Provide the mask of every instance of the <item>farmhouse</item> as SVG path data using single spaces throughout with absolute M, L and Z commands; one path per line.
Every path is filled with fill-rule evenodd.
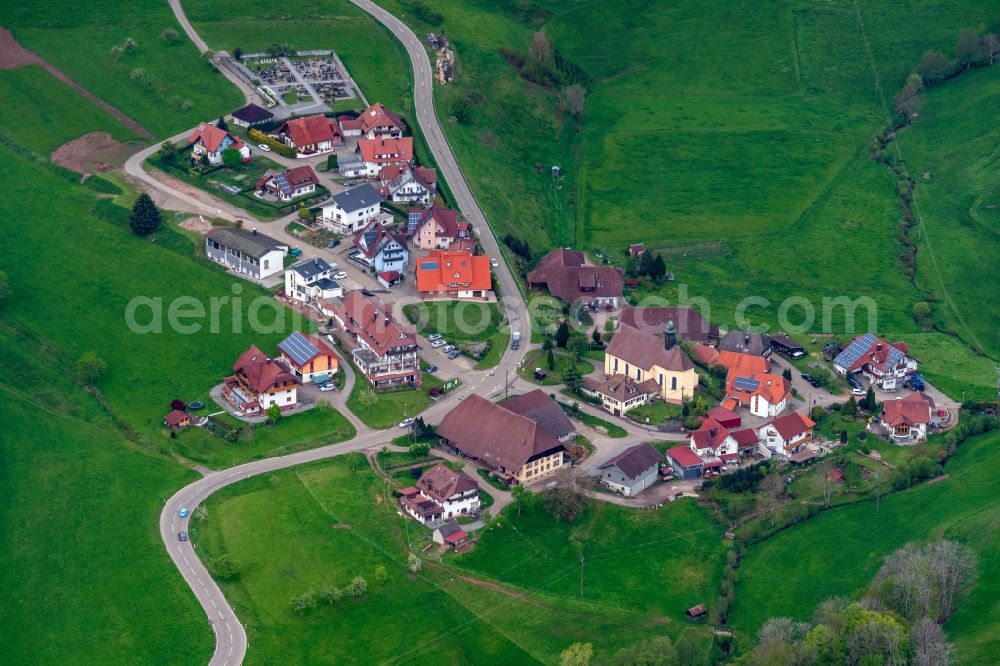
M 561 248 L 552 251 L 543 257 L 536 268 L 527 274 L 527 281 L 532 288 L 546 288 L 551 295 L 567 303 L 573 303 L 579 300 L 584 300 L 598 307 L 617 308 L 622 299 L 623 282 L 621 273 L 616 268 L 609 266 L 594 266 L 590 264 L 583 253 Z
M 573 423 L 559 404 L 540 389 L 535 389 L 527 393 L 516 396 L 498 403 L 507 410 L 535 421 L 542 429 L 561 441 L 565 442 L 577 435 Z
M 633 496 L 651 486 L 657 479 L 660 466 L 663 461 L 663 456 L 654 447 L 647 443 L 642 443 L 631 447 L 610 459 L 598 468 L 601 475 L 601 482 L 612 490 L 627 496 Z
M 551 475 L 563 467 L 565 462 L 565 448 L 559 440 L 532 419 L 518 414 L 475 394 L 471 394 L 448 414 L 436 429 L 442 444 L 457 453 L 476 461 L 509 484 L 530 483 Z
M 789 457 L 800 450 L 811 441 L 815 424 L 810 418 L 798 412 L 793 412 L 784 416 L 779 417 L 759 428 L 758 435 L 760 442 L 761 453 L 769 457 L 772 453 L 784 457 Z
M 328 264 L 323 258 L 315 258 L 302 261 L 292 266 L 285 271 L 285 296 L 301 303 L 310 303 L 322 298 L 340 298 L 343 294 L 343 287 L 331 277 L 337 268 Z
M 748 408 L 753 415 L 765 418 L 773 417 L 780 413 L 787 407 L 790 396 L 790 383 L 783 376 L 769 373 L 760 373 L 754 370 L 747 371 L 743 365 L 737 364 L 728 371 L 726 382 L 726 397 L 721 407 L 731 410 L 738 406 Z
M 311 166 L 300 166 L 291 168 L 286 171 L 280 171 L 269 169 L 255 183 L 257 197 L 266 199 L 270 198 L 282 201 L 288 201 L 315 192 L 319 181 Z
M 679 339 L 691 342 L 712 344 L 719 340 L 719 330 L 717 326 L 709 324 L 697 309 L 690 307 L 651 307 L 639 308 L 626 306 L 622 310 L 619 317 L 619 325 L 627 325 L 649 333 L 659 334 L 664 330 L 668 322 L 673 322 Z
M 479 486 L 477 481 L 460 471 L 456 471 L 440 463 L 423 473 L 415 487 L 401 490 L 401 507 L 421 524 L 434 523 L 463 515 L 474 515 L 478 513 L 480 506 Z
M 395 203 L 414 205 L 419 204 L 429 206 L 436 192 L 437 173 L 434 169 L 422 167 L 411 168 L 408 164 L 387 166 L 381 169 L 378 175 L 378 181 L 375 187 L 379 194 Z
M 249 232 L 229 227 L 215 227 L 206 234 L 206 254 L 208 258 L 227 267 L 232 272 L 257 280 L 262 280 L 278 273 L 282 270 L 284 258 L 289 251 L 289 246 L 263 234 L 258 233 L 255 229 Z
M 192 147 L 192 157 L 201 159 L 213 166 L 217 166 L 223 163 L 222 153 L 229 148 L 237 150 L 244 162 L 249 161 L 251 156 L 250 149 L 240 138 L 234 136 L 210 123 L 202 122 L 192 132 L 188 138 L 188 142 Z
M 339 359 L 330 346 L 316 335 L 305 334 L 295 331 L 278 344 L 278 349 L 283 362 L 302 383 L 310 383 L 317 379 L 328 380 L 330 376 L 336 374 L 339 368 Z
M 904 398 L 897 398 L 893 400 L 887 400 L 883 405 L 883 411 L 881 418 L 888 431 L 888 435 L 891 441 L 901 444 L 907 444 L 926 439 L 928 425 L 932 422 L 933 399 L 929 396 L 922 392 L 914 392 Z
M 268 357 L 257 346 L 252 346 L 242 354 L 233 365 L 233 374 L 224 380 L 222 392 L 227 401 L 244 416 L 261 414 L 274 404 L 284 411 L 292 409 L 297 405 L 297 390 L 299 383 L 288 367 Z
M 190 426 L 191 422 L 190 416 L 187 412 L 180 410 L 173 410 L 164 417 L 164 425 L 171 430 L 180 430 Z
M 455 252 L 443 250 L 432 250 L 428 256 L 416 260 L 416 286 L 421 297 L 425 299 L 436 298 L 467 300 L 488 300 L 492 293 L 492 278 L 489 257 L 485 255 L 473 255 L 468 252 Z
M 908 355 L 908 348 L 904 342 L 888 344 L 870 333 L 854 338 L 848 346 L 834 358 L 833 365 L 835 370 L 843 375 L 860 373 L 882 390 L 894 390 L 898 388 L 907 375 L 917 371 L 917 361 Z
M 311 155 L 328 152 L 343 144 L 343 137 L 337 124 L 332 120 L 322 115 L 314 115 L 306 117 L 289 120 L 277 130 L 276 134 L 279 140 L 297 151 L 299 157 L 305 157 Z
M 408 165 L 413 159 L 413 140 L 411 136 L 401 138 L 387 138 L 359 139 L 356 151 L 365 165 L 365 177 L 376 177 L 382 168 L 392 165 Z
M 329 203 L 323 206 L 321 214 L 317 221 L 322 226 L 342 235 L 354 234 L 371 221 L 378 217 L 383 199 L 371 184 L 366 183 L 333 195 Z
M 627 326 L 619 326 L 605 352 L 605 375 L 610 376 L 620 374 L 640 382 L 652 379 L 658 384 L 661 399 L 678 404 L 684 399 L 692 396 L 699 380 L 693 364 L 680 347 L 674 345 L 674 338 L 668 334 L 664 338 Z
M 340 115 L 338 119 L 343 136 L 347 137 L 362 136 L 368 139 L 373 139 L 381 137 L 390 138 L 402 138 L 405 126 L 399 116 L 387 110 L 379 103 L 374 103 L 355 118 L 348 115 Z
M 770 339 L 765 335 L 734 330 L 726 333 L 719 341 L 718 348 L 720 352 L 727 351 L 769 358 L 771 353 Z
M 725 462 L 739 459 L 738 444 L 726 428 L 713 418 L 707 418 L 697 430 L 691 432 L 690 445 L 691 450 L 703 458 L 717 458 Z
M 704 460 L 699 456 L 688 446 L 681 445 L 672 448 L 667 451 L 667 460 L 677 475 L 679 479 L 684 480 L 696 479 L 702 476 L 704 469 Z
M 250 103 L 232 113 L 233 124 L 247 128 L 268 123 L 273 119 L 273 114 L 269 111 L 255 104 Z
M 435 206 L 429 209 L 419 210 L 411 210 L 408 216 L 407 235 L 411 237 L 415 247 L 425 250 L 446 249 L 457 239 L 468 237 L 468 223 L 459 222 L 456 210 Z
M 619 373 L 607 377 L 593 388 L 593 392 L 601 399 L 603 408 L 616 416 L 621 416 L 636 407 L 647 404 L 661 397 L 661 388 L 655 379 L 650 378 L 640 382 L 624 375 Z
M 373 221 L 355 235 L 353 242 L 357 251 L 350 257 L 374 272 L 381 282 L 387 286 L 394 284 L 400 280 L 407 267 L 409 259 L 409 250 L 405 240 L 389 229 Z
M 331 303 L 329 312 L 334 320 L 357 344 L 351 353 L 354 361 L 373 387 L 379 388 L 405 383 L 420 385 L 420 366 L 417 354 L 417 342 L 415 332 L 409 327 L 395 321 L 389 309 L 373 296 L 367 296 L 359 291 L 350 291 L 341 299 L 334 299 Z

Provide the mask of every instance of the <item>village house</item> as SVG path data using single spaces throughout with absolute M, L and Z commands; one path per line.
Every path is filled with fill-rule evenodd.
M 531 419 L 543 429 L 561 442 L 566 442 L 576 437 L 576 429 L 571 420 L 561 406 L 541 389 L 535 389 L 526 393 L 512 397 L 499 403 L 503 408 L 514 413 Z
M 647 307 L 640 308 L 627 306 L 621 310 L 618 321 L 620 325 L 627 325 L 649 333 L 659 334 L 664 330 L 669 321 L 674 323 L 678 339 L 695 343 L 715 344 L 719 339 L 719 326 L 709 324 L 698 310 L 689 306 Z
M 451 299 L 485 301 L 492 295 L 492 277 L 489 257 L 485 255 L 473 255 L 468 252 L 454 252 L 443 250 L 432 250 L 429 255 L 416 260 L 416 288 L 423 299 Z
M 552 475 L 568 464 L 563 443 L 531 418 L 518 414 L 476 394 L 471 394 L 447 414 L 436 430 L 442 445 L 456 453 L 476 461 L 508 484 L 527 484 Z
M 430 205 L 436 193 L 437 174 L 434 169 L 422 167 L 411 168 L 408 164 L 386 166 L 380 170 L 375 187 L 379 194 L 385 198 L 395 203 L 411 205 Z
M 932 421 L 932 416 L 935 405 L 933 399 L 922 391 L 917 391 L 903 398 L 884 401 L 881 421 L 887 428 L 889 440 L 899 444 L 910 444 L 926 439 L 928 426 Z
M 356 151 L 365 165 L 364 176 L 369 178 L 377 176 L 382 168 L 393 165 L 409 165 L 413 160 L 413 137 L 403 137 L 401 138 L 387 138 L 359 139 Z
M 343 144 L 343 138 L 338 124 L 329 118 L 322 115 L 315 115 L 306 117 L 288 120 L 276 132 L 277 138 L 286 145 L 296 150 L 300 158 L 333 151 L 336 147 Z
M 277 405 L 282 411 L 292 410 L 297 404 L 297 391 L 299 383 L 288 367 L 269 357 L 253 344 L 249 349 L 242 354 L 233 365 L 233 374 L 224 380 L 222 392 L 226 400 L 244 416 L 260 415 L 273 405 Z
M 679 404 L 685 399 L 692 397 L 699 380 L 693 363 L 676 343 L 675 336 L 666 331 L 664 338 L 629 326 L 619 326 L 605 352 L 605 376 L 621 374 L 640 383 L 652 378 L 658 384 L 661 398 L 665 401 Z
M 414 487 L 402 489 L 400 504 L 405 512 L 422 524 L 435 523 L 461 516 L 478 514 L 480 507 L 480 494 L 478 482 L 463 472 L 453 470 L 444 464 L 440 463 L 423 473 Z
M 188 137 L 188 142 L 192 148 L 192 157 L 200 159 L 213 166 L 217 166 L 223 163 L 222 153 L 228 148 L 232 148 L 238 151 L 243 162 L 249 161 L 251 157 L 250 148 L 238 137 L 234 136 L 210 123 L 201 122 Z
M 726 428 L 713 418 L 707 418 L 697 430 L 691 432 L 690 441 L 690 449 L 704 459 L 716 458 L 726 463 L 740 460 L 738 444 Z
M 622 300 L 623 280 L 619 270 L 610 266 L 595 266 L 590 264 L 583 253 L 561 248 L 550 252 L 541 259 L 537 267 L 526 276 L 530 288 L 545 288 L 553 296 L 567 303 L 572 303 L 581 300 L 598 307 L 617 308 Z
M 225 266 L 231 271 L 258 281 L 279 273 L 283 267 L 284 258 L 289 252 L 288 245 L 256 231 L 246 231 L 231 227 L 214 227 L 205 234 L 206 246 L 206 254 L 209 259 Z
M 348 115 L 340 115 L 338 119 L 343 136 L 348 137 L 360 136 L 367 139 L 384 138 L 401 138 L 406 127 L 400 117 L 384 108 L 380 103 L 375 103 L 367 108 L 356 117 Z
M 734 430 L 730 430 L 730 434 L 737 444 L 737 449 L 741 458 L 745 458 L 756 451 L 759 441 L 759 437 L 757 431 L 751 427 Z
M 458 222 L 458 211 L 436 206 L 429 209 L 417 210 L 410 210 L 408 218 L 407 233 L 416 248 L 425 250 L 446 249 L 457 239 L 468 237 L 468 223 Z
M 330 345 L 317 336 L 296 331 L 291 334 L 278 344 L 278 348 L 281 358 L 295 376 L 303 383 L 325 383 L 331 376 L 336 374 L 339 368 L 339 359 Z
M 668 462 L 680 480 L 690 480 L 699 478 L 703 475 L 705 461 L 699 456 L 688 446 L 680 445 L 667 450 L 667 458 Z
M 452 549 L 456 549 L 466 543 L 469 539 L 468 533 L 462 529 L 457 521 L 452 520 L 444 523 L 436 527 L 432 532 L 432 541 L 439 545 L 445 546 Z
M 371 184 L 366 183 L 333 195 L 329 203 L 322 206 L 322 211 L 316 222 L 322 226 L 342 235 L 350 235 L 355 233 L 372 221 L 380 217 L 382 198 Z
M 374 296 L 366 296 L 360 291 L 350 291 L 341 299 L 333 299 L 323 308 L 356 344 L 351 353 L 354 361 L 372 386 L 378 388 L 406 383 L 420 385 L 420 364 L 417 354 L 417 339 L 412 327 L 403 325 L 395 321 L 389 308 L 384 305 Z
M 314 303 L 317 299 L 338 298 L 343 296 L 344 291 L 341 285 L 331 277 L 337 266 L 328 264 L 323 258 L 315 258 L 302 261 L 285 270 L 285 296 L 301 303 Z
M 268 123 L 273 119 L 273 114 L 269 111 L 261 107 L 256 104 L 250 103 L 232 113 L 232 121 L 235 125 L 248 128 Z
M 164 417 L 164 425 L 170 430 L 175 431 L 183 429 L 191 425 L 191 420 L 190 415 L 186 412 L 182 410 L 173 410 Z
M 755 417 L 772 418 L 785 410 L 791 397 L 791 383 L 781 375 L 759 371 L 759 363 L 754 363 L 752 359 L 763 360 L 746 354 L 740 354 L 727 373 L 726 386 L 726 396 L 721 406 L 731 411 L 739 407 L 747 408 Z
M 842 375 L 853 374 L 862 374 L 872 383 L 883 390 L 895 390 L 900 387 L 907 375 L 917 372 L 917 361 L 909 356 L 908 346 L 904 342 L 887 343 L 870 333 L 854 338 L 848 346 L 834 358 L 833 365 L 835 370 Z
M 631 257 L 639 258 L 643 256 L 647 251 L 646 246 L 642 243 L 637 243 L 628 245 L 628 255 Z
M 662 454 L 647 442 L 630 447 L 598 467 L 601 482 L 609 488 L 614 491 L 630 497 L 635 495 L 652 485 L 658 477 L 660 466 L 664 460 Z
M 763 334 L 746 332 L 738 330 L 733 330 L 726 333 L 719 341 L 717 347 L 720 352 L 725 351 L 748 354 L 765 358 L 769 358 L 772 352 L 769 337 Z
M 283 171 L 268 169 L 255 183 L 256 194 L 259 198 L 283 201 L 289 201 L 315 192 L 319 181 L 311 166 L 299 166 Z
M 357 250 L 351 258 L 373 272 L 383 286 L 390 287 L 400 282 L 409 262 L 409 250 L 405 239 L 386 227 L 376 222 L 371 222 L 354 236 L 353 243 Z
M 655 379 L 651 378 L 641 381 L 636 380 L 619 373 L 607 377 L 593 388 L 593 392 L 601 399 L 603 408 L 607 411 L 617 416 L 622 416 L 632 409 L 653 402 L 661 397 L 661 388 Z
M 793 412 L 777 418 L 758 429 L 759 451 L 768 458 L 773 454 L 787 458 L 799 451 L 812 440 L 815 423 L 808 417 L 798 412 Z

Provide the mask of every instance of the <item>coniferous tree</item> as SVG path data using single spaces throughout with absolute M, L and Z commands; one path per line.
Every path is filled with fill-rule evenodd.
M 133 232 L 138 236 L 146 236 L 156 231 L 161 222 L 161 213 L 147 193 L 143 193 L 136 202 L 129 217 L 129 225 Z

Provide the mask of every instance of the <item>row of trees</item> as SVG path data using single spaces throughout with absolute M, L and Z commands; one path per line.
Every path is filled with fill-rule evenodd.
M 343 589 L 329 584 L 318 591 L 309 591 L 293 596 L 290 603 L 294 612 L 299 615 L 303 615 L 309 610 L 317 606 L 319 600 L 325 601 L 331 606 L 336 604 L 346 597 L 351 598 L 360 598 L 365 594 L 369 585 L 363 576 L 355 576 Z M 385 569 L 381 564 L 376 569 L 376 578 L 379 574 L 379 568 L 383 573 L 383 582 Z
M 687 628 L 679 634 L 675 642 L 664 636 L 658 636 L 647 639 L 633 645 L 622 648 L 615 652 L 595 657 L 592 643 L 574 643 L 561 652 L 560 666 L 701 666 L 706 663 L 703 640 L 694 628 Z
M 781 617 L 769 619 L 759 630 L 757 647 L 737 662 L 746 666 L 763 666 L 773 664 L 849 665 L 868 664 L 944 666 L 952 662 L 952 650 L 940 625 L 954 612 L 956 602 L 974 587 L 976 579 L 976 556 L 967 546 L 953 541 L 937 541 L 920 545 L 911 543 L 887 556 L 873 583 L 859 601 L 851 602 L 841 597 L 829 598 L 818 607 L 811 624 Z

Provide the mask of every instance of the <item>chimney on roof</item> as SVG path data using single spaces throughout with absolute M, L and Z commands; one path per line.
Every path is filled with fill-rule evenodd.
M 676 328 L 672 319 L 668 319 L 664 330 L 665 348 L 668 350 L 672 349 L 676 343 Z
M 713 438 L 715 437 L 717 433 L 717 429 L 715 428 L 711 428 L 709 432 L 710 432 L 710 436 Z

